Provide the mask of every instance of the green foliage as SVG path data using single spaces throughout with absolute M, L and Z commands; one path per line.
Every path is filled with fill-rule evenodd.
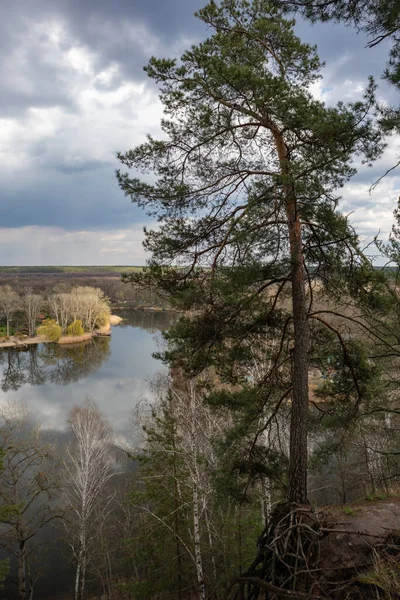
M 6 336 L 7 334 L 7 330 L 6 326 L 0 326 L 0 336 Z M 10 335 L 14 335 L 15 331 L 16 330 L 12 327 L 10 327 Z
M 388 498 L 388 494 L 385 494 L 381 493 L 383 494 L 367 494 L 366 496 L 366 500 L 368 501 L 381 500 L 385 500 Z
M 355 403 L 367 402 L 373 399 L 382 389 L 379 366 L 369 358 L 370 350 L 364 340 L 348 339 L 345 344 L 345 352 L 339 339 L 335 344 L 330 346 L 330 367 L 334 370 L 332 376 L 326 380 L 316 391 L 316 395 L 322 398 L 334 400 L 338 405 L 342 405 L 344 412 L 346 406 L 350 407 L 345 418 L 349 417 Z
M 184 586 L 189 574 L 193 577 L 192 566 L 185 560 L 177 559 L 181 554 L 185 554 L 184 545 L 187 541 L 187 528 L 183 527 L 188 517 L 187 510 L 190 499 L 181 483 L 186 479 L 184 464 L 178 450 L 179 440 L 176 420 L 171 412 L 168 400 L 162 406 L 159 414 L 153 413 L 152 422 L 144 429 L 148 445 L 144 451 L 131 457 L 138 461 L 141 484 L 130 496 L 130 501 L 134 506 L 143 507 L 142 526 L 136 538 L 130 541 L 135 563 L 141 565 L 141 579 L 130 586 L 139 600 L 154 597 L 163 591 L 171 593 L 174 589 L 177 595 L 183 592 Z M 153 567 L 155 563 L 160 574 L 156 577 L 153 576 Z M 156 516 L 146 513 L 148 507 Z
M 350 2 L 346 0 L 329 0 L 323 3 L 316 0 L 275 0 L 274 4 L 289 12 L 299 11 L 314 23 L 318 21 L 326 22 L 330 21 L 341 22 L 354 27 L 356 33 L 363 31 L 367 34 L 369 39 L 366 52 L 373 52 L 374 48 L 383 42 L 389 50 L 388 57 L 383 73 L 383 78 L 400 90 L 400 6 L 398 0 L 357 0 L 357 2 Z M 379 106 L 382 118 L 381 123 L 385 130 L 400 132 L 400 107 Z
M 79 319 L 77 319 L 69 325 L 68 324 L 67 331 L 67 335 L 72 336 L 80 336 L 84 334 L 84 329 L 82 325 L 82 321 Z
M 164 112 L 162 141 L 149 136 L 146 142 L 118 156 L 125 169 L 135 169 L 133 178 L 128 172 L 117 171 L 120 187 L 129 198 L 159 222 L 156 230 L 146 230 L 145 247 L 153 256 L 147 269 L 124 279 L 147 289 L 153 285 L 171 298 L 171 302 L 184 316 L 166 333 L 167 349 L 160 356 L 165 362 L 181 367 L 188 376 L 211 373 L 209 402 L 216 407 L 231 408 L 234 422 L 231 434 L 224 439 L 222 452 L 232 459 L 227 471 L 233 479 L 223 484 L 241 490 L 246 479 L 274 465 L 283 453 L 280 442 L 275 440 L 274 452 L 264 455 L 257 438 L 277 427 L 276 412 L 289 416 L 288 397 L 299 397 L 300 383 L 292 368 L 309 333 L 303 320 L 304 337 L 296 333 L 301 313 L 313 334 L 311 363 L 323 365 L 329 351 L 327 339 L 332 343 L 339 377 L 319 392 L 327 398 L 340 398 L 341 422 L 356 414 L 360 405 L 371 400 L 379 370 L 352 340 L 344 340 L 339 327 L 329 317 L 328 303 L 352 306 L 342 314 L 346 320 L 355 306 L 360 313 L 386 311 L 391 301 L 384 278 L 374 271 L 359 248 L 357 236 L 345 217 L 337 211 L 339 189 L 356 173 L 353 159 L 369 165 L 381 154 L 384 144 L 372 114 L 376 105 L 374 80 L 367 81 L 365 92 L 358 102 L 330 107 L 312 97 L 309 87 L 320 78 L 321 65 L 315 48 L 302 42 L 294 33 L 294 21 L 286 19 L 281 7 L 266 0 L 210 2 L 196 14 L 208 26 L 209 38 L 185 51 L 180 60 L 152 58 L 144 70 L 159 86 Z M 303 276 L 306 292 L 296 302 L 291 293 Z M 308 422 L 304 415 L 297 424 L 304 438 Z M 308 349 L 304 351 L 302 378 L 308 367 Z M 291 452 L 292 465 L 300 463 Z M 286 482 L 284 472 L 279 485 Z
M 55 320 L 51 319 L 45 319 L 42 323 L 37 330 L 38 335 L 42 335 L 49 339 L 49 341 L 54 342 L 58 341 L 62 334 L 62 328 L 57 324 Z
M 159 219 L 158 231 L 146 231 L 146 248 L 154 255 L 148 270 L 125 278 L 139 285 L 155 285 L 171 296 L 174 306 L 189 312 L 166 335 L 170 345 L 163 358 L 168 362 L 178 362 L 194 375 L 213 365 L 221 378 L 236 384 L 241 364 L 245 365 L 264 336 L 271 340 L 281 337 L 280 356 L 288 356 L 293 335 L 288 287 L 291 273 L 285 205 L 286 186 L 290 185 L 298 199 L 303 225 L 303 250 L 311 281 L 322 279 L 327 295 L 358 294 L 359 285 L 353 278 L 360 268 L 368 270 L 357 246 L 357 238 L 344 217 L 336 213 L 337 191 L 355 171 L 351 163 L 353 153 L 368 163 L 381 153 L 380 134 L 366 115 L 374 103 L 374 85 L 371 81 L 361 102 L 329 108 L 309 95 L 308 86 L 319 77 L 320 64 L 315 48 L 301 42 L 293 33 L 293 22 L 286 20 L 273 4 L 265 1 L 225 3 L 210 3 L 197 14 L 211 28 L 212 36 L 186 52 L 179 61 L 152 58 L 146 69 L 148 75 L 160 85 L 166 116 L 162 123 L 166 140 L 159 141 L 149 137 L 146 143 L 118 156 L 124 165 L 143 173 L 152 172 L 156 180 L 153 184 L 118 171 L 119 185 L 133 201 Z M 274 146 L 276 132 L 284 131 L 291 172 L 283 169 Z M 188 267 L 173 270 L 169 265 L 175 260 Z M 268 349 L 271 362 L 277 357 Z
M 342 509 L 345 515 L 346 514 L 348 516 L 356 516 L 357 512 L 357 510 L 349 506 L 346 506 Z

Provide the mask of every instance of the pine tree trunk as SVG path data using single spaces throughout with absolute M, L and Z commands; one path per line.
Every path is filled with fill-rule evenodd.
M 305 287 L 305 278 L 300 216 L 298 212 L 295 194 L 291 180 L 290 167 L 290 157 L 281 132 L 274 126 L 273 133 L 282 170 L 283 188 L 288 225 L 291 267 L 292 299 L 292 308 L 294 332 L 294 345 L 292 361 L 292 405 L 290 429 L 289 484 L 287 497 L 288 501 L 302 504 L 308 502 L 307 493 L 308 451 L 307 443 L 308 433 L 308 379 L 310 338 L 307 311 L 307 301 Z
M 294 344 L 292 366 L 292 383 L 293 387 L 290 432 L 289 491 L 288 489 L 288 502 L 307 503 L 307 481 L 308 459 L 307 437 L 308 431 L 308 381 L 309 359 L 309 330 L 307 313 L 301 233 L 301 226 L 294 202 L 288 209 L 291 260 L 292 296 L 294 335 Z

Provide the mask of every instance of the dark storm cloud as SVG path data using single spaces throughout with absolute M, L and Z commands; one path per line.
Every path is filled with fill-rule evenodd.
M 152 54 L 163 56 L 180 55 L 187 46 L 207 35 L 204 25 L 192 15 L 206 0 L 49 0 L 0 0 L 0 75 L 2 86 L 0 97 L 0 138 L 3 160 L 0 169 L 0 226 L 4 228 L 39 227 L 29 232 L 29 240 L 37 239 L 38 255 L 44 263 L 50 246 L 46 246 L 45 228 L 62 228 L 68 234 L 85 230 L 108 231 L 135 227 L 146 220 L 145 215 L 133 206 L 118 188 L 114 175 L 116 150 L 123 151 L 140 142 L 147 131 L 157 135 L 160 111 L 156 101 L 157 92 L 142 70 Z M 369 75 L 374 75 L 381 86 L 381 96 L 391 101 L 396 95 L 379 80 L 387 57 L 387 48 L 383 45 L 366 51 L 366 36 L 333 24 L 312 26 L 298 19 L 296 30 L 303 40 L 318 46 L 319 55 L 326 63 L 323 82 L 317 93 L 328 103 L 359 99 Z M 372 197 L 368 192 L 369 185 L 392 165 L 395 156 L 393 152 L 370 171 L 362 171 L 353 181 L 348 191 L 343 190 L 343 209 L 349 212 L 354 208 L 357 220 L 366 231 L 372 230 L 373 220 L 369 212 L 380 203 L 382 224 L 390 221 L 397 174 L 393 173 Z M 115 256 L 106 252 L 123 252 L 128 264 L 132 238 L 120 245 L 118 241 L 105 241 L 103 261 L 114 262 Z M 1 249 L 0 262 L 22 261 L 21 241 L 25 234 L 15 239 L 15 250 Z M 90 248 L 90 256 L 95 256 L 96 236 L 82 239 L 78 234 L 73 243 Z M 72 261 L 66 247 L 65 260 L 58 259 L 54 262 Z
M 380 79 L 388 54 L 389 45 L 385 43 L 380 44 L 372 49 L 367 49 L 366 45 L 369 39 L 364 32 L 356 33 L 355 28 L 333 23 L 320 23 L 310 26 L 310 24 L 301 19 L 297 19 L 296 31 L 301 39 L 311 44 L 317 45 L 318 53 L 322 61 L 325 61 L 328 71 L 335 64 L 342 81 L 347 77 L 365 79 L 371 74 Z M 337 83 L 341 82 L 340 78 Z
M 203 27 L 193 15 L 199 4 L 196 0 L 163 0 L 134 1 L 116 0 L 3 0 L 0 6 L 0 59 L 0 73 L 3 89 L 0 99 L 0 109 L 3 114 L 14 114 L 28 105 L 33 106 L 63 105 L 71 103 L 58 81 L 58 66 L 46 64 L 46 57 L 42 55 L 46 45 L 45 34 L 39 41 L 42 46 L 30 47 L 28 39 L 34 25 L 42 21 L 58 21 L 66 24 L 69 33 L 74 40 L 87 46 L 96 54 L 96 61 L 99 68 L 115 61 L 121 66 L 121 75 L 145 79 L 143 67 L 151 56 L 151 49 L 145 43 L 145 34 L 150 33 L 159 48 L 164 48 L 167 54 L 175 43 L 181 38 L 193 38 L 203 32 Z M 10 50 L 19 47 L 20 74 L 15 72 L 15 66 L 10 59 Z M 24 49 L 28 50 L 28 55 L 24 57 Z M 24 81 L 26 75 L 31 81 Z
M 122 225 L 127 227 L 145 219 L 143 211 L 133 206 L 118 188 L 112 169 L 102 167 L 93 171 L 68 173 L 44 172 L 40 180 L 32 177 L 9 181 L 0 180 L 0 223 L 2 227 L 45 226 L 56 226 L 71 230 L 77 230 L 85 228 L 117 228 Z

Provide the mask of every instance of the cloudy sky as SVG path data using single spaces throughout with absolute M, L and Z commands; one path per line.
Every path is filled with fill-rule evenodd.
M 115 155 L 118 150 L 124 151 L 142 141 L 146 133 L 157 134 L 161 111 L 156 88 L 147 80 L 142 68 L 151 56 L 179 56 L 188 45 L 204 37 L 205 31 L 192 13 L 203 4 L 197 0 L 0 0 L 0 265 L 77 264 L 143 264 L 146 257 L 141 246 L 143 225 L 147 222 L 146 215 L 131 204 L 118 188 L 114 173 L 117 163 Z M 369 74 L 380 77 L 388 50 L 383 44 L 372 50 L 365 50 L 366 39 L 352 30 L 328 24 L 312 27 L 300 22 L 296 28 L 303 39 L 318 45 L 319 53 L 326 63 L 323 80 L 313 89 L 316 95 L 330 103 L 359 98 Z M 370 183 L 395 162 L 399 150 L 393 138 L 383 159 L 370 171 L 361 171 L 344 191 L 342 207 L 364 238 L 371 239 L 379 230 L 386 239 L 391 226 L 393 210 L 399 193 L 400 171 L 385 179 L 371 196 L 368 191 Z M 381 84 L 380 96 L 389 102 L 393 97 L 393 91 Z

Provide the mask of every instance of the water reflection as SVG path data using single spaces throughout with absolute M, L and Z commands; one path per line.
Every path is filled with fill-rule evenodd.
M 121 325 L 113 327 L 111 338 L 98 338 L 73 346 L 62 346 L 55 344 L 32 345 L 25 350 L 17 350 L 10 348 L 0 350 L 0 403 L 9 397 L 29 402 L 38 421 L 46 428 L 60 431 L 65 430 L 68 414 L 73 405 L 82 403 L 86 396 L 93 397 L 121 436 L 131 435 L 131 413 L 136 404 L 144 397 L 151 397 L 150 380 L 164 367 L 151 356 L 158 348 L 159 331 L 168 327 L 172 318 L 170 314 L 161 312 L 127 311 L 119 313 L 124 319 Z
M 123 319 L 120 327 L 139 327 L 144 329 L 149 332 L 154 333 L 158 331 L 167 329 L 177 317 L 176 313 L 165 311 L 160 311 L 128 310 L 126 311 L 118 311 L 118 313 Z
M 15 391 L 25 384 L 33 386 L 44 385 L 47 381 L 61 385 L 66 385 L 78 381 L 92 372 L 98 370 L 104 361 L 108 359 L 110 352 L 110 338 L 97 338 L 79 344 L 68 346 L 61 346 L 57 344 L 49 344 L 31 345 L 25 350 L 17 350 L 10 348 L 4 349 L 0 355 L 0 363 L 5 364 L 2 375 L 1 388 L 4 392 Z

